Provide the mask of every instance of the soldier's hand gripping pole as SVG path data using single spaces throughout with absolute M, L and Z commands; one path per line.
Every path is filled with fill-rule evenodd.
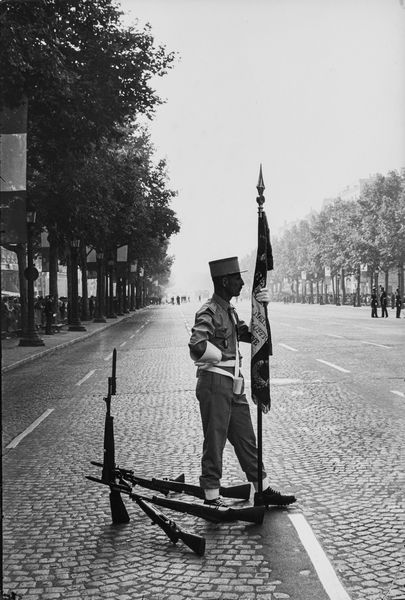
M 138 505 L 152 521 L 160 527 L 174 544 L 180 539 L 192 550 L 197 554 L 202 556 L 205 551 L 205 540 L 203 537 L 191 534 L 183 530 L 172 520 L 168 518 L 160 511 L 152 507 L 150 499 L 133 493 L 129 486 L 110 483 L 105 482 L 91 476 L 86 476 L 88 480 L 109 485 L 111 493 L 115 492 L 119 494 L 122 492 L 128 495 L 134 501 L 138 504 Z

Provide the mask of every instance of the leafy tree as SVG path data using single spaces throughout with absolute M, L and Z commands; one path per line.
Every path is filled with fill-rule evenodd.
M 2 66 L 0 77 L 0 105 L 17 105 L 25 97 L 28 101 L 28 199 L 37 210 L 40 223 L 50 230 L 52 253 L 74 234 L 97 245 L 116 236 L 115 246 L 132 236 L 143 246 L 151 227 L 145 191 L 138 180 L 139 170 L 130 172 L 128 162 L 135 157 L 126 147 L 120 155 L 120 144 L 128 146 L 129 125 L 141 113 L 152 119 L 156 108 L 162 102 L 152 87 L 152 77 L 164 75 L 172 65 L 175 57 L 174 53 L 167 53 L 164 47 L 156 47 L 149 25 L 140 31 L 121 26 L 120 14 L 113 0 L 33 0 L 29 2 L 5 1 L 0 5 L 0 58 Z M 154 198 L 149 202 L 159 223 L 159 235 L 164 239 L 179 228 L 174 214 L 163 201 L 163 194 L 169 200 L 174 193 L 162 188 L 164 164 L 153 167 L 152 162 L 144 160 L 137 164 L 142 172 L 141 183 L 154 189 Z M 137 152 L 142 153 L 141 145 L 145 138 L 139 137 Z M 151 153 L 148 147 L 143 155 Z

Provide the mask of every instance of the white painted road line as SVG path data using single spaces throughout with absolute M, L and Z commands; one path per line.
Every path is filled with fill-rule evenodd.
M 54 411 L 53 407 L 52 409 L 48 409 L 37 419 L 23 432 L 20 434 L 5 447 L 8 449 L 13 449 L 29 434 L 44 420 Z
M 285 344 L 281 343 L 278 344 L 278 345 L 283 347 L 289 350 L 294 352 L 298 352 L 298 350 Z
M 104 360 L 107 361 L 111 359 L 113 355 L 112 351 Z
M 310 331 L 310 329 L 302 326 L 296 326 L 296 329 L 298 329 L 306 331 Z
M 76 383 L 76 386 L 79 386 L 92 376 L 95 372 L 96 370 L 94 369 L 87 373 L 81 380 Z
M 303 379 L 283 378 L 270 378 L 270 384 L 273 385 L 280 386 L 294 384 L 303 383 Z M 250 385 L 252 380 L 244 378 L 244 383 Z
M 330 599 L 331 600 L 350 600 L 350 597 L 344 589 L 333 568 L 312 530 L 302 513 L 291 513 L 287 515 L 294 526 L 303 545 L 316 570 L 320 581 Z
M 331 334 L 327 333 L 326 336 L 337 338 L 343 339 L 344 336 L 339 335 L 335 334 Z
M 130 337 L 130 339 L 133 339 L 135 336 L 135 334 L 132 334 Z
M 392 393 L 401 397 L 405 398 L 405 394 L 402 392 L 395 390 L 391 390 L 391 394 Z
M 365 341 L 361 341 L 361 343 L 366 344 L 367 344 L 383 348 L 388 349 L 389 349 L 392 347 L 385 345 L 372 342 Z
M 320 359 L 316 359 L 317 361 L 327 365 L 342 372 L 349 373 L 350 373 L 350 371 L 339 366 L 324 360 Z
M 122 347 L 126 345 L 127 341 L 125 341 L 119 345 L 121 346 L 119 347 Z

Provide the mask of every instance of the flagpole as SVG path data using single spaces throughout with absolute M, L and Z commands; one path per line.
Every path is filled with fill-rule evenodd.
M 258 470 L 258 494 L 261 495 L 263 491 L 263 458 L 262 426 L 262 405 L 261 396 L 259 393 L 257 400 L 257 450 Z M 256 187 L 259 194 L 256 199 L 258 206 L 258 229 L 259 227 L 259 223 L 263 216 L 263 205 L 265 201 L 263 193 L 265 189 L 262 172 L 262 165 L 260 165 L 259 178 L 258 183 Z

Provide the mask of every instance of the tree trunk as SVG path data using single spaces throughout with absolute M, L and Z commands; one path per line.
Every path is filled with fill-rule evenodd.
M 80 307 L 80 318 L 84 321 L 89 320 L 88 303 L 88 290 L 87 267 L 87 263 L 86 244 L 81 242 L 80 249 L 80 254 L 79 265 L 81 270 L 82 280 L 82 285 L 81 296 L 82 298 Z
M 18 272 L 20 293 L 21 315 L 21 327 L 23 334 L 27 334 L 28 318 L 27 294 L 28 290 L 27 285 L 27 280 L 24 275 L 24 272 L 27 266 L 26 244 L 17 244 L 11 249 L 16 252 L 19 274 Z
M 361 297 L 360 293 L 361 279 L 361 268 L 359 264 L 357 275 L 357 306 L 360 307 L 361 305 Z
M 342 290 L 342 304 L 345 305 L 346 301 L 346 288 L 345 275 L 345 271 L 343 267 L 342 268 L 341 272 Z
M 66 257 L 67 273 L 67 295 L 68 299 L 67 310 L 67 320 L 69 326 L 72 321 L 72 267 L 72 263 L 71 259 L 70 252 L 68 252 Z
M 50 245 L 49 250 L 49 293 L 53 298 L 53 313 L 56 313 L 56 319 L 52 318 L 52 322 L 57 321 L 59 317 L 58 302 L 58 246 L 56 236 L 56 230 L 50 229 L 48 235 L 48 240 Z

